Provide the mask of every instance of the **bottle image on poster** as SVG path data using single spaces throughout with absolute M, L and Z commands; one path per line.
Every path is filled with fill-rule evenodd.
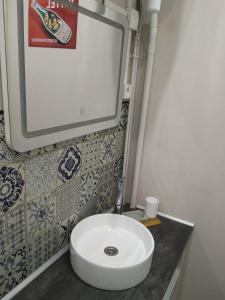
M 52 1 L 53 5 L 52 4 L 53 8 L 49 9 L 49 4 L 52 0 L 30 0 L 29 3 L 29 46 L 34 47 L 67 48 L 76 48 L 77 22 L 77 12 L 68 8 L 54 4 L 54 1 Z

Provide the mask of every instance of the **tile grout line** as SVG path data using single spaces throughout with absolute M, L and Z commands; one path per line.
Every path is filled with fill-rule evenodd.
M 59 251 L 41 266 L 31 274 L 25 279 L 2 298 L 0 299 L 3 300 L 10 300 L 20 292 L 33 281 L 46 270 L 52 265 L 62 256 L 69 250 L 70 246 L 68 243 L 64 248 Z M 114 209 L 114 207 L 112 208 L 111 208 L 105 213 L 112 213 Z
M 4 161 L 0 166 L 5 166 L 7 167 L 11 165 L 17 164 L 23 164 L 24 172 L 24 181 L 25 181 L 23 205 L 25 221 L 25 243 L 28 252 L 28 222 L 29 224 L 28 215 L 28 205 L 29 201 L 32 201 L 39 198 L 44 195 L 48 193 L 54 193 L 58 187 L 57 182 L 57 175 L 58 171 L 56 168 L 56 182 L 53 187 L 37 196 L 31 196 L 31 198 L 27 197 L 27 177 L 26 162 L 31 161 L 35 158 L 40 158 L 50 154 L 55 153 L 58 160 L 58 154 L 60 150 L 64 150 L 70 146 L 69 142 L 65 144 L 61 143 L 59 147 L 53 148 L 55 149 L 42 147 L 36 151 L 29 153 L 25 153 L 18 157 L 14 157 L 12 160 Z M 105 130 L 103 135 L 95 136 L 91 138 L 86 140 L 76 141 L 71 140 L 71 146 L 75 142 L 76 145 L 82 145 L 88 142 L 100 141 L 103 137 L 114 135 L 115 141 L 116 155 L 119 149 L 122 153 L 124 150 L 122 146 L 125 143 L 121 143 L 121 138 L 123 141 L 123 135 L 126 129 L 119 130 L 117 126 L 109 130 Z M 62 249 L 53 256 L 32 274 L 28 274 L 28 277 L 22 282 L 26 282 L 27 279 L 31 277 L 44 266 L 59 253 L 64 250 Z M 111 164 L 112 162 L 114 166 L 114 162 L 118 159 L 115 157 L 112 161 L 104 163 L 101 167 L 99 162 L 97 167 L 100 168 Z M 6 298 L 12 292 L 9 292 L 6 296 L 2 298 L 2 300 Z M 67 184 L 63 182 L 62 185 Z M 22 285 L 21 282 L 18 286 Z
M 48 268 L 55 262 L 64 254 L 69 250 L 69 244 L 67 245 L 53 256 L 40 267 L 25 279 L 12 290 L 2 298 L 0 299 L 3 300 L 9 300 L 11 299 L 21 291 L 35 279 Z

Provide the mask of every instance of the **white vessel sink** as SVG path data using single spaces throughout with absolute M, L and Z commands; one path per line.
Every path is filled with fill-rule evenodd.
M 133 287 L 143 281 L 148 274 L 151 266 L 152 258 L 154 247 L 154 240 L 151 233 L 140 223 L 128 217 L 114 214 L 103 214 L 91 216 L 85 219 L 76 225 L 71 234 L 70 255 L 72 266 L 77 275 L 85 282 L 99 289 L 112 290 L 121 290 Z

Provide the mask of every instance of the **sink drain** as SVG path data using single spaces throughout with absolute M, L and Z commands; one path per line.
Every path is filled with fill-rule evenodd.
M 119 252 L 117 248 L 112 246 L 109 246 L 104 249 L 104 253 L 109 256 L 116 256 L 118 253 Z

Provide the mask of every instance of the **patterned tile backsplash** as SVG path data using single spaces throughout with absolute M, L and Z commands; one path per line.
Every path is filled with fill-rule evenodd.
M 128 102 L 123 102 L 120 124 L 117 127 L 85 135 L 71 140 L 22 153 L 18 153 L 8 148 L 5 142 L 3 114 L 0 114 L 0 298 L 6 294 L 38 268 L 56 253 L 68 244 L 71 232 L 74 226 L 82 219 L 93 214 L 105 212 L 115 204 L 118 180 L 122 175 L 124 147 L 128 112 Z

